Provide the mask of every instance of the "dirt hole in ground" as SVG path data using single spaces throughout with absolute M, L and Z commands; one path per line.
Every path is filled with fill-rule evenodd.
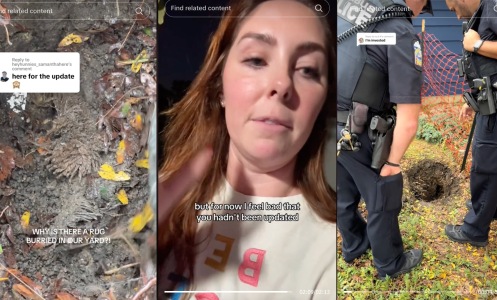
M 454 194 L 458 188 L 457 180 L 451 169 L 444 164 L 433 160 L 422 160 L 412 167 L 407 172 L 407 178 L 409 187 L 415 198 L 421 200 L 429 202 L 439 199 L 448 197 Z

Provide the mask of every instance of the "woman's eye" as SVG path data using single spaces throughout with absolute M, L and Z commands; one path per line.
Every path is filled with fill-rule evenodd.
M 266 65 L 265 61 L 261 58 L 256 57 L 252 57 L 252 58 L 245 59 L 243 62 L 247 64 L 252 67 L 257 68 L 258 68 L 262 67 Z
M 312 79 L 319 79 L 320 75 L 318 69 L 317 69 L 310 67 L 302 67 L 301 69 L 300 67 L 300 72 L 306 77 Z

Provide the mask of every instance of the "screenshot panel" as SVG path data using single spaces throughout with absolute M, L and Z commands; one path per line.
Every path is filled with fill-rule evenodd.
M 135 1 L 1 1 L 0 9 L 0 154 L 0 299 L 141 299 L 145 296 L 154 298 L 155 255 L 152 251 L 155 239 L 153 221 L 155 173 L 149 176 L 149 170 L 155 170 L 155 148 L 148 149 L 155 135 L 156 75 L 156 40 L 157 2 L 152 0 Z
M 325 176 L 334 173 L 336 143 L 329 137 L 335 133 L 336 25 L 334 3 L 327 1 L 272 0 L 268 1 L 165 1 L 163 24 L 158 27 L 159 53 L 159 96 L 158 215 L 158 299 L 336 299 L 336 203 L 334 178 Z
M 338 209 L 339 228 L 338 243 L 338 298 L 370 299 L 479 299 L 494 298 L 497 293 L 497 248 L 495 242 L 497 235 L 497 203 L 494 196 L 497 185 L 496 149 L 497 51 L 497 3 L 493 0 L 438 0 L 372 1 L 338 0 L 337 5 L 338 47 L 338 136 L 341 149 L 337 161 Z

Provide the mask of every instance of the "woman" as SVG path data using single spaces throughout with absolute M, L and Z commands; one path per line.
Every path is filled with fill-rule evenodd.
M 223 18 L 212 40 L 202 68 L 185 97 L 168 112 L 169 123 L 165 131 L 165 161 L 160 171 L 159 204 L 158 208 L 160 285 L 159 294 L 164 290 L 216 291 L 208 293 L 194 292 L 184 296 L 189 299 L 320 299 L 329 299 L 335 297 L 336 209 L 335 193 L 325 181 L 323 169 L 324 151 L 330 119 L 335 110 L 335 44 L 330 22 L 324 17 L 318 17 L 312 1 L 274 0 L 234 0 L 230 10 Z M 248 293 L 225 294 L 221 291 L 239 291 L 250 292 L 281 291 L 287 294 L 263 293 L 255 295 Z M 233 204 L 231 211 L 223 204 Z

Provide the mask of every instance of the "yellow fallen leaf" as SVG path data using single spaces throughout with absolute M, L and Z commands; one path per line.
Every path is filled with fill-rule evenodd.
M 132 104 L 136 104 L 142 101 L 142 99 L 137 97 L 131 97 L 127 99 L 126 102 L 127 103 Z
M 118 165 L 123 163 L 125 158 L 125 144 L 124 140 L 121 140 L 119 143 L 118 148 L 116 152 L 116 161 Z
M 137 55 L 132 65 L 131 66 L 131 71 L 134 73 L 136 73 L 140 71 L 142 64 L 142 62 L 138 62 L 139 60 L 143 58 L 147 58 L 147 52 L 145 49 L 141 51 L 141 53 Z
M 64 47 L 74 43 L 81 43 L 89 39 L 88 37 L 82 36 L 72 33 L 62 39 L 58 46 L 59 47 Z
M 145 227 L 148 222 L 152 221 L 153 217 L 154 216 L 153 211 L 149 203 L 146 203 L 142 211 L 132 218 L 129 225 L 129 229 L 133 232 L 135 233 L 139 232 Z
M 130 179 L 130 176 L 126 173 L 122 171 L 115 173 L 113 167 L 107 164 L 105 164 L 100 167 L 99 175 L 104 179 L 114 181 L 125 181 Z
M 0 282 L 5 281 L 6 281 L 10 278 L 6 277 L 2 277 L 4 278 L 0 278 Z
M 117 198 L 122 204 L 127 205 L 128 203 L 128 198 L 126 193 L 124 189 L 121 189 L 116 196 L 117 196 Z
M 476 278 L 474 278 L 474 280 L 477 284 L 481 286 L 482 284 L 482 282 Z
M 140 131 L 143 129 L 143 122 L 141 114 L 137 113 L 134 118 L 130 121 L 130 125 L 137 130 Z
M 439 276 L 441 279 L 445 279 L 446 277 L 446 273 L 444 272 L 439 275 Z
M 149 169 L 149 164 L 148 159 L 140 159 L 135 162 L 135 164 L 137 167 Z
M 27 229 L 29 227 L 30 217 L 30 213 L 31 212 L 28 211 L 24 212 L 21 218 L 21 225 L 23 229 Z

